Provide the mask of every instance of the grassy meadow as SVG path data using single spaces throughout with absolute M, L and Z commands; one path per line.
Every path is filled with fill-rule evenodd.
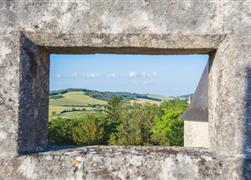
M 102 115 L 102 111 L 101 113 L 99 109 L 101 109 L 103 105 L 107 104 L 107 102 L 102 100 L 96 99 L 86 95 L 85 94 L 84 92 L 77 92 L 71 91 L 63 94 L 63 98 L 56 99 L 50 98 L 49 101 L 49 120 L 59 117 L 66 118 L 82 118 L 89 114 L 100 116 Z
M 92 97 L 88 94 L 86 92 L 80 91 L 70 90 L 65 93 L 61 93 L 62 97 L 61 98 L 57 98 L 55 99 L 50 96 L 49 103 L 49 120 L 51 120 L 59 117 L 68 119 L 71 118 L 84 118 L 89 115 L 99 116 L 103 116 L 103 111 L 106 104 L 107 106 L 107 101 L 105 100 L 97 99 Z M 163 96 L 155 95 L 151 95 L 149 94 L 150 99 L 146 98 L 136 98 L 130 101 L 133 103 L 145 104 L 146 103 L 155 104 L 159 105 L 163 100 L 171 99 L 171 98 Z M 162 100 L 156 100 L 153 98 L 157 98 Z

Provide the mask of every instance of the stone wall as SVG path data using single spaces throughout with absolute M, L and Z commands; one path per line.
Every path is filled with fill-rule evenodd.
M 100 146 L 98 147 L 92 147 L 72 149 L 60 150 L 49 152 L 20 156 L 15 159 L 15 161 L 0 161 L 0 165 L 5 168 L 0 168 L 0 172 L 5 179 L 42 179 L 46 180 L 57 179 L 82 179 L 91 180 L 95 179 L 99 180 L 108 179 L 154 179 L 158 180 L 167 179 L 213 179 L 218 177 L 217 170 L 221 169 L 221 163 L 214 160 L 211 153 L 205 150 L 199 150 L 189 149 L 183 150 L 175 148 L 147 147 L 115 147 L 117 146 L 105 147 Z
M 251 1 L 247 0 L 238 1 L 224 0 L 189 0 L 183 1 L 173 0 L 169 1 L 161 0 L 109 0 L 105 1 L 95 0 L 66 0 L 62 1 L 54 0 L 0 0 L 0 7 L 0 113 L 0 177 L 7 179 L 61 179 L 65 177 L 69 179 L 138 179 L 195 179 L 251 179 L 251 107 L 250 102 L 251 36 Z M 36 152 L 46 147 L 47 140 L 46 135 L 47 117 L 49 53 L 130 53 L 159 54 L 210 53 L 208 95 L 208 101 L 210 149 L 164 148 L 90 147 L 58 151 Z M 29 152 L 34 154 L 23 154 Z

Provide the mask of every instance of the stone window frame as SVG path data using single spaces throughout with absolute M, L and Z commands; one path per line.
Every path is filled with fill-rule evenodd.
M 17 150 L 19 154 L 25 154 L 34 153 L 42 151 L 47 151 L 48 143 L 48 129 L 49 73 L 50 54 L 93 54 L 97 53 L 122 54 L 175 54 L 179 55 L 184 54 L 209 54 L 209 72 L 208 76 L 210 76 L 210 68 L 216 53 L 217 47 L 224 38 L 224 35 L 191 35 L 167 34 L 160 35 L 150 34 L 146 35 L 134 34 L 86 34 L 58 34 L 39 32 L 20 32 L 20 72 L 19 109 L 18 113 L 19 117 L 18 134 L 18 141 Z M 211 90 L 211 85 L 209 80 L 208 85 L 208 101 L 210 107 L 210 101 L 212 97 Z M 209 120 L 209 136 L 211 142 L 210 125 L 210 108 L 208 108 Z M 179 147 L 182 149 L 187 147 Z

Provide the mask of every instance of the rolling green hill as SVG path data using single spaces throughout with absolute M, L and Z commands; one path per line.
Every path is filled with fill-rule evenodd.
M 82 89 L 68 88 L 68 89 L 52 91 L 50 93 L 50 97 L 54 99 L 60 98 L 60 95 L 64 94 L 68 92 L 83 92 L 87 95 L 93 98 L 101 100 L 105 100 L 106 101 L 110 99 L 114 96 L 120 97 L 120 98 L 128 100 L 134 100 L 138 98 L 148 99 L 156 101 L 161 101 L 161 99 L 152 97 L 147 95 L 148 94 L 142 94 L 126 92 L 118 92 L 100 91 L 86 89 Z
M 74 91 L 70 91 L 65 93 L 59 98 L 53 98 L 53 96 L 50 96 L 49 103 L 49 118 L 61 116 L 65 117 L 74 115 L 74 117 L 77 113 L 79 117 L 83 116 L 85 114 L 90 113 L 94 113 L 90 111 L 92 111 L 95 109 L 94 106 L 101 106 L 107 104 L 107 102 L 93 98 L 87 95 L 83 92 Z
M 93 98 L 87 95 L 83 92 L 80 92 L 70 91 L 68 92 L 63 94 L 63 98 L 55 99 L 50 98 L 50 105 L 55 106 L 73 106 L 71 105 L 78 106 L 85 106 L 89 104 L 106 104 L 106 101 L 101 100 Z
M 108 100 L 114 96 L 118 96 L 122 99 L 129 100 L 135 103 L 149 103 L 160 104 L 162 101 L 174 99 L 176 97 L 171 97 L 158 95 L 154 94 L 141 94 L 125 92 L 110 92 L 106 91 L 104 92 L 92 90 L 84 89 L 78 89 L 68 88 L 70 89 L 59 90 L 50 92 L 49 105 L 49 119 L 60 117 L 65 118 L 80 118 L 85 116 L 89 114 L 94 114 L 98 116 L 103 116 L 103 111 Z M 186 95 L 178 97 L 176 98 L 186 98 L 190 96 Z
M 154 94 L 147 94 L 148 96 L 153 98 L 160 99 L 161 99 L 161 101 L 167 100 L 165 101 L 167 101 L 175 98 L 172 97 L 166 96 L 165 96 Z

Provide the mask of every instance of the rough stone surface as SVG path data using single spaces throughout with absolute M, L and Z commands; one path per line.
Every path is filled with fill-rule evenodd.
M 251 50 L 251 0 L 246 0 L 233 1 L 229 0 L 188 0 L 184 1 L 174 0 L 167 1 L 161 0 L 109 0 L 105 1 L 93 0 L 1 0 L 0 5 L 0 110 L 0 176 L 6 179 L 61 179 L 67 177 L 67 179 L 190 179 L 251 179 Z M 208 103 L 210 147 L 207 151 L 195 149 L 157 148 L 142 149 L 138 148 L 105 147 L 85 148 L 77 150 L 50 151 L 45 153 L 34 153 L 46 145 L 46 139 L 49 57 L 49 53 L 134 53 L 155 54 L 210 53 L 208 81 Z M 27 152 L 35 152 L 31 155 L 22 155 Z
M 21 49 L 20 60 L 20 68 L 19 72 L 20 74 L 19 81 L 20 79 L 19 98 L 19 106 L 21 107 L 19 111 L 18 144 L 18 153 L 27 153 L 35 151 L 38 149 L 47 145 L 48 113 L 48 104 L 49 84 L 49 53 L 43 48 L 39 48 L 31 41 L 25 37 L 22 33 L 20 36 Z
M 0 173 L 4 174 L 3 178 L 10 179 L 82 179 L 91 180 L 95 179 L 99 180 L 108 179 L 154 179 L 158 180 L 167 179 L 199 179 L 211 179 L 211 177 L 217 177 L 221 166 L 221 162 L 215 161 L 211 154 L 207 150 L 153 147 L 120 147 L 113 146 L 109 147 L 93 147 L 59 150 L 52 152 L 39 153 L 30 155 L 26 155 L 18 157 L 13 161 L 0 161 L 0 165 L 6 168 L 0 168 Z

